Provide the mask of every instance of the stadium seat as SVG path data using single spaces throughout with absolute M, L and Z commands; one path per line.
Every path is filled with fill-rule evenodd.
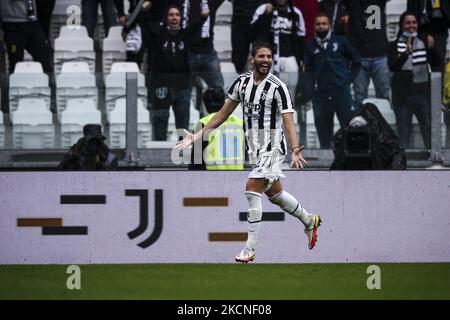
M 76 98 L 88 98 L 94 101 L 94 105 L 97 106 L 98 97 L 98 93 L 96 85 L 96 78 L 94 74 L 89 71 L 88 63 L 84 62 L 67 62 L 62 65 L 61 74 L 56 76 L 56 84 L 57 110 L 59 119 L 61 120 L 61 112 L 65 110 L 68 100 Z
M 108 144 L 111 148 L 122 149 L 126 147 L 126 98 L 120 98 L 115 101 L 115 106 L 111 112 L 107 112 L 107 120 L 109 124 L 109 135 L 110 139 Z M 137 110 L 138 112 L 138 140 L 137 144 L 138 148 L 147 148 L 147 144 L 151 141 L 151 128 L 149 112 L 144 106 L 141 100 L 138 100 Z
M 124 61 L 126 60 L 126 47 L 121 34 L 123 28 L 119 26 L 115 26 L 110 28 L 109 32 L 108 37 L 103 40 L 103 71 L 106 75 L 106 73 L 110 73 L 112 64 L 115 62 Z
M 68 15 L 73 13 L 67 13 L 70 6 L 73 5 L 78 6 L 81 14 L 81 0 L 59 0 L 55 2 L 55 6 L 52 15 L 51 19 L 50 34 L 50 39 L 53 46 L 54 42 L 54 39 L 59 36 L 60 31 L 61 27 L 67 25 L 68 19 Z M 81 17 L 80 18 L 81 21 Z
M 19 100 L 23 98 L 42 98 L 44 101 L 48 109 L 50 109 L 51 90 L 49 86 L 49 79 L 48 75 L 44 73 L 41 64 L 38 62 L 18 62 L 15 67 L 14 73 L 9 76 L 9 109 L 11 113 L 17 110 Z
M 62 148 L 69 148 L 83 136 L 83 126 L 87 124 L 97 124 L 101 125 L 101 112 L 96 107 L 96 102 L 92 99 L 70 99 L 67 103 L 67 108 L 61 113 L 61 132 Z
M 144 75 L 139 72 L 139 69 L 137 64 L 133 62 L 117 62 L 112 64 L 111 69 L 111 73 L 105 76 L 106 107 L 107 113 L 113 110 L 116 104 L 116 100 L 120 98 L 125 98 L 126 92 L 126 73 L 138 73 L 138 97 L 141 101 L 144 107 L 147 108 L 147 89 L 145 85 L 145 79 Z
M 214 47 L 218 54 L 220 61 L 231 61 L 231 27 L 228 25 L 215 25 L 214 30 Z
M 93 39 L 88 37 L 86 27 L 82 26 L 63 26 L 61 29 L 60 36 L 55 39 L 55 51 L 54 56 L 55 72 L 60 73 L 63 62 L 76 61 L 83 61 L 88 62 L 91 72 L 95 72 L 95 56 Z
M 52 120 L 52 113 L 48 109 L 44 100 L 42 99 L 30 99 L 27 98 L 19 100 L 18 109 L 12 113 L 11 119 L 13 126 L 13 147 L 17 149 L 47 149 L 55 147 L 55 129 Z
M 232 84 L 236 79 L 238 75 L 235 70 L 234 64 L 230 62 L 220 62 L 220 66 L 222 75 L 224 79 L 224 90 L 227 90 Z
M 398 30 L 399 28 L 398 23 L 400 15 L 406 10 L 406 0 L 392 0 L 386 3 L 386 14 L 387 32 L 387 36 L 389 41 L 394 41 L 397 36 Z
M 218 9 L 216 13 L 216 25 L 226 25 L 226 24 L 230 25 L 233 13 L 233 9 L 231 1 L 224 1 L 223 3 Z

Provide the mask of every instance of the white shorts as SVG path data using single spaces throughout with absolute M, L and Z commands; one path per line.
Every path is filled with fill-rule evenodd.
M 268 180 L 268 184 L 265 191 L 269 190 L 273 183 L 280 179 L 286 177 L 282 172 L 282 165 L 286 159 L 286 155 L 282 155 L 281 150 L 274 150 L 266 153 L 260 154 L 256 162 L 254 169 L 249 173 L 249 178 L 260 179 L 264 178 Z

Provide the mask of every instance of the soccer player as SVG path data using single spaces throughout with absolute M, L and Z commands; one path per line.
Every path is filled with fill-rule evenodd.
M 269 44 L 260 43 L 253 46 L 251 55 L 252 71 L 240 75 L 229 88 L 227 100 L 220 110 L 204 128 L 194 134 L 188 133 L 183 140 L 177 143 L 176 149 L 181 150 L 201 139 L 202 135 L 220 126 L 229 116 L 241 102 L 244 109 L 244 128 L 249 158 L 255 166 L 249 175 L 245 194 L 249 203 L 248 218 L 248 236 L 245 248 L 234 258 L 238 262 L 247 263 L 254 260 L 255 254 L 262 217 L 262 194 L 265 193 L 269 200 L 291 215 L 297 218 L 304 224 L 307 237 L 309 250 L 313 248 L 317 240 L 317 230 L 321 222 L 320 216 L 308 213 L 292 195 L 282 189 L 280 177 L 285 177 L 282 172 L 281 167 L 286 157 L 287 149 L 285 134 L 291 147 L 292 157 L 292 166 L 298 169 L 303 168 L 307 163 L 302 155 L 303 146 L 297 144 L 296 132 L 293 120 L 293 108 L 290 94 L 285 84 L 270 72 L 272 65 L 272 50 Z M 283 123 L 285 130 L 281 129 Z

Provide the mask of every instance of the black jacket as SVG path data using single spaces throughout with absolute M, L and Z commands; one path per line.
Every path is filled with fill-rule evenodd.
M 413 83 L 413 71 L 406 71 L 402 70 L 402 67 L 409 57 L 406 53 L 399 55 L 398 52 L 398 39 L 389 44 L 388 61 L 389 68 L 392 73 L 391 81 L 392 101 L 394 106 L 398 106 L 404 103 L 405 99 L 412 93 L 428 96 L 429 94 L 429 82 L 425 83 Z M 430 56 L 430 51 L 427 49 L 427 55 Z
M 385 12 L 386 4 L 389 0 L 343 0 L 346 6 L 349 16 L 349 21 L 347 37 L 350 42 L 359 52 L 363 58 L 368 57 L 377 57 L 386 55 L 388 50 L 389 45 L 386 33 L 386 16 Z M 381 28 L 372 30 L 367 27 L 367 21 L 374 13 L 366 13 L 367 8 L 372 5 L 377 5 L 381 10 Z
M 214 48 L 213 42 L 214 36 L 214 28 L 217 10 L 224 1 L 225 0 L 208 0 L 210 23 L 210 27 L 209 32 L 210 36 L 207 38 L 201 38 L 201 27 L 196 29 L 196 30 L 193 34 L 192 39 L 190 45 L 190 52 L 197 53 L 207 53 L 211 52 Z M 194 26 L 198 24 L 202 19 L 201 12 L 201 0 L 191 0 L 191 6 L 189 12 L 189 21 L 188 26 Z
M 189 88 L 190 68 L 188 54 L 189 48 L 193 38 L 207 18 L 203 17 L 195 24 L 191 24 L 185 29 L 181 29 L 175 32 L 169 30 L 166 24 L 160 25 L 153 25 L 148 29 L 153 51 L 153 58 L 152 69 L 153 75 L 152 80 L 154 85 L 160 87 L 165 86 L 170 87 L 185 88 Z

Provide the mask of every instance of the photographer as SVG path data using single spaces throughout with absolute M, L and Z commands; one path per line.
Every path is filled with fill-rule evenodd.
M 64 170 L 81 170 L 90 171 L 113 170 L 117 168 L 118 164 L 116 156 L 110 152 L 107 146 L 104 142 L 105 138 L 101 132 L 101 126 L 99 125 L 88 124 L 83 127 L 83 131 L 84 137 L 78 140 L 78 142 L 72 146 L 70 151 L 66 154 L 57 169 Z

